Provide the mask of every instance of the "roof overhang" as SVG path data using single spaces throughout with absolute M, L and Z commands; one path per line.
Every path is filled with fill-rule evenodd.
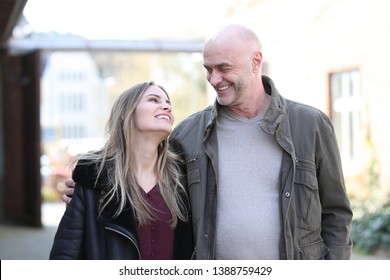
M 9 39 L 12 35 L 13 30 L 23 12 L 23 10 L 28 0 L 0 0 L 0 45 L 3 46 Z
M 191 41 L 191 40 L 116 40 L 86 40 L 82 39 L 74 40 L 67 40 L 65 36 L 64 39 L 59 38 L 57 39 L 37 39 L 35 40 L 31 38 L 25 39 L 10 39 L 7 44 L 7 49 L 12 53 L 22 53 L 37 49 L 49 51 L 118 51 L 141 52 L 201 52 L 204 42 L 200 40 Z

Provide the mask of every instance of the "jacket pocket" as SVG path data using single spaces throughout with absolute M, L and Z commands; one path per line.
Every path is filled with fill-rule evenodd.
M 303 260 L 323 260 L 328 253 L 329 252 L 329 248 L 325 245 L 323 241 L 320 241 L 306 246 L 300 247 L 300 258 Z
M 321 205 L 320 201 L 318 183 L 316 175 L 316 169 L 314 164 L 312 161 L 301 159 L 296 159 L 296 171 L 294 181 L 294 185 L 295 199 L 297 223 L 299 228 L 311 231 L 318 229 L 321 225 Z
M 200 173 L 199 162 L 198 158 L 191 158 L 186 161 L 187 181 L 189 189 L 190 188 L 195 184 L 200 183 Z

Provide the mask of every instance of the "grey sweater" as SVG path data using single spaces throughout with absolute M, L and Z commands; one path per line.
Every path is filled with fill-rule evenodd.
M 277 143 L 274 135 L 267 134 L 259 127 L 263 116 L 259 116 L 249 119 L 236 115 L 224 106 L 217 119 L 217 127 L 219 172 L 217 196 L 216 243 L 216 259 L 279 259 L 279 241 L 281 229 L 281 221 L 279 200 L 280 191 L 278 182 L 282 156 L 282 149 Z

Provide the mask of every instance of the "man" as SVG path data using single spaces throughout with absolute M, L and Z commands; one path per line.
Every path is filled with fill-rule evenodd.
M 353 244 L 350 237 L 352 213 L 345 187 L 338 147 L 332 124 L 327 116 L 317 109 L 285 99 L 278 92 L 270 78 L 261 75 L 262 59 L 261 43 L 253 31 L 241 25 L 228 25 L 206 40 L 203 50 L 204 66 L 207 72 L 207 79 L 218 95 L 214 105 L 190 116 L 177 126 L 170 137 L 172 146 L 184 155 L 186 162 L 186 179 L 190 194 L 196 253 L 196 259 L 350 259 Z

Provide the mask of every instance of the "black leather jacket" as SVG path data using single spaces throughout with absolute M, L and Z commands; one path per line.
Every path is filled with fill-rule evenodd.
M 105 209 L 101 217 L 98 218 L 98 208 L 100 200 L 109 186 L 105 183 L 107 177 L 104 174 L 100 177 L 96 187 L 94 185 L 96 174 L 95 169 L 90 165 L 78 165 L 73 174 L 73 178 L 76 183 L 75 191 L 71 202 L 68 206 L 61 220 L 55 236 L 53 245 L 50 254 L 50 259 L 121 259 L 136 260 L 141 259 L 136 223 L 130 203 L 120 215 L 115 218 L 111 218 L 115 207 L 114 203 Z M 174 246 L 174 259 L 191 259 L 193 252 L 193 246 L 191 222 L 185 222 L 179 221 L 175 229 Z

